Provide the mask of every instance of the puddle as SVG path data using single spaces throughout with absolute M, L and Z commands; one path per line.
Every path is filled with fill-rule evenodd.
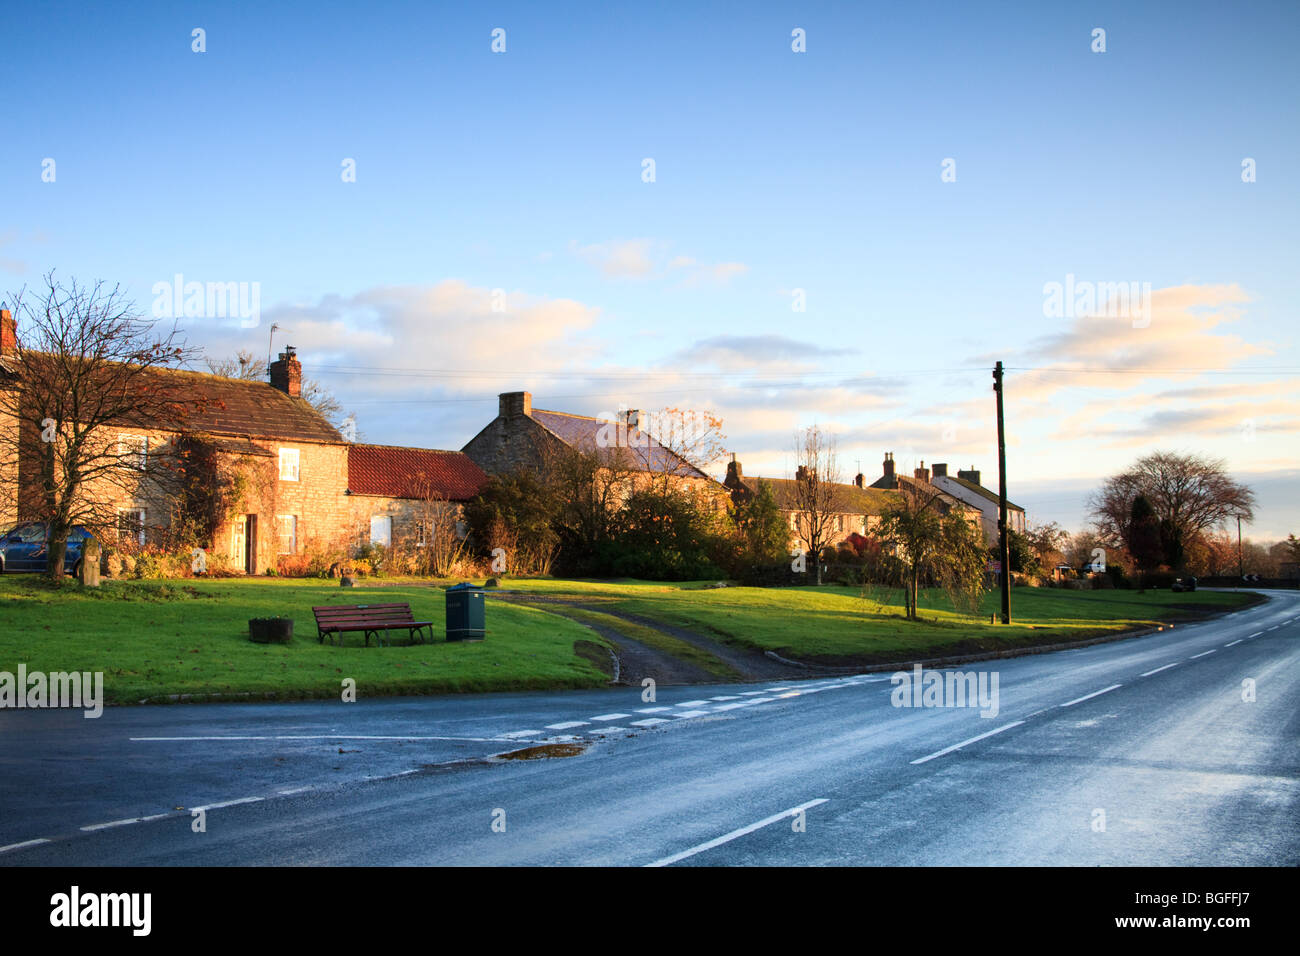
M 569 757 L 581 754 L 588 748 L 589 742 L 579 743 L 560 743 L 540 745 L 496 755 L 496 759 L 503 760 L 530 760 Z

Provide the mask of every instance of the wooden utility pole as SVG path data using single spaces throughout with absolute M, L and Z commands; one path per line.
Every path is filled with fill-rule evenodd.
M 1008 513 L 1006 489 L 1006 462 L 1003 401 L 1003 362 L 998 361 L 993 372 L 994 388 L 996 394 L 998 445 L 999 489 L 999 517 L 998 521 L 1001 595 L 1001 619 L 1003 624 L 1011 623 L 1010 600 L 1010 577 Z

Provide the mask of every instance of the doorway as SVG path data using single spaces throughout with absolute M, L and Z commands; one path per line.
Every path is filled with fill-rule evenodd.
M 256 526 L 257 518 L 255 514 L 248 514 L 242 516 L 235 521 L 232 528 L 232 558 L 237 562 L 241 563 L 245 574 L 251 575 L 256 573 Z

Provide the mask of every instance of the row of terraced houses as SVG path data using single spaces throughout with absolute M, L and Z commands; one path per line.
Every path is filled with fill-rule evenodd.
M 529 391 L 501 393 L 497 416 L 458 451 L 349 442 L 302 397 L 302 365 L 289 347 L 270 366 L 269 382 L 246 381 L 191 371 L 173 371 L 196 409 L 184 439 L 224 465 L 251 464 L 264 479 L 243 490 L 239 511 L 217 526 L 209 549 L 230 567 L 253 575 L 274 567 L 282 556 L 298 553 L 310 539 L 390 544 L 397 536 L 420 541 L 422 506 L 432 498 L 460 506 L 474 497 L 492 475 L 535 464 L 553 448 L 596 449 L 608 422 L 593 417 L 534 408 Z M 881 477 L 868 484 L 863 475 L 836 487 L 831 545 L 868 533 L 904 485 L 929 485 L 945 511 L 955 507 L 994 535 L 998 496 L 981 485 L 979 471 L 961 471 L 950 477 L 944 464 L 918 468 L 912 476 L 895 475 L 892 454 L 886 454 Z M 618 426 L 640 453 L 630 459 L 633 471 L 668 475 L 716 497 L 740 502 L 757 491 L 759 481 L 768 481 L 791 527 L 791 545 L 807 546 L 799 538 L 797 480 L 746 476 L 734 455 L 722 483 L 708 476 L 638 429 L 636 413 L 624 413 Z M 171 520 L 172 504 L 142 482 L 133 491 L 114 486 L 110 506 L 118 515 L 118 535 L 142 543 Z M 21 460 L 8 474 L 0 473 L 0 526 L 28 518 L 21 491 L 28 478 Z M 173 445 L 179 437 L 134 426 L 109 437 L 139 456 L 143 474 L 150 455 Z M 14 359 L 15 327 L 9 313 L 0 314 L 0 388 L 21 388 L 21 371 Z M 1012 528 L 1024 530 L 1024 510 L 1012 505 Z

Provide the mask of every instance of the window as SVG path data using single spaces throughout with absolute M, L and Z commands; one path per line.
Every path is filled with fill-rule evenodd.
M 836 520 L 836 528 L 837 532 L 843 532 L 845 529 L 845 517 L 842 515 L 837 515 Z
M 792 530 L 797 530 L 798 524 L 798 516 L 796 512 L 792 512 L 790 516 L 790 526 Z
M 129 542 L 141 547 L 145 545 L 145 513 L 143 509 L 119 509 L 117 513 L 117 529 L 119 540 L 124 543 Z
M 299 450 L 295 448 L 280 448 L 279 453 L 279 479 L 285 481 L 299 481 Z
M 370 523 L 370 544 L 375 545 L 382 545 L 386 547 L 391 544 L 392 528 L 392 517 L 385 515 L 372 516 Z
M 118 441 L 118 453 L 124 465 L 143 471 L 147 468 L 148 442 L 147 436 L 133 435 L 120 435 Z
M 297 516 L 291 515 L 276 515 L 276 525 L 278 554 L 296 554 L 297 520 Z
M 423 521 L 416 521 L 414 526 L 415 542 L 415 547 L 423 547 L 427 546 L 428 529 L 427 523 Z

